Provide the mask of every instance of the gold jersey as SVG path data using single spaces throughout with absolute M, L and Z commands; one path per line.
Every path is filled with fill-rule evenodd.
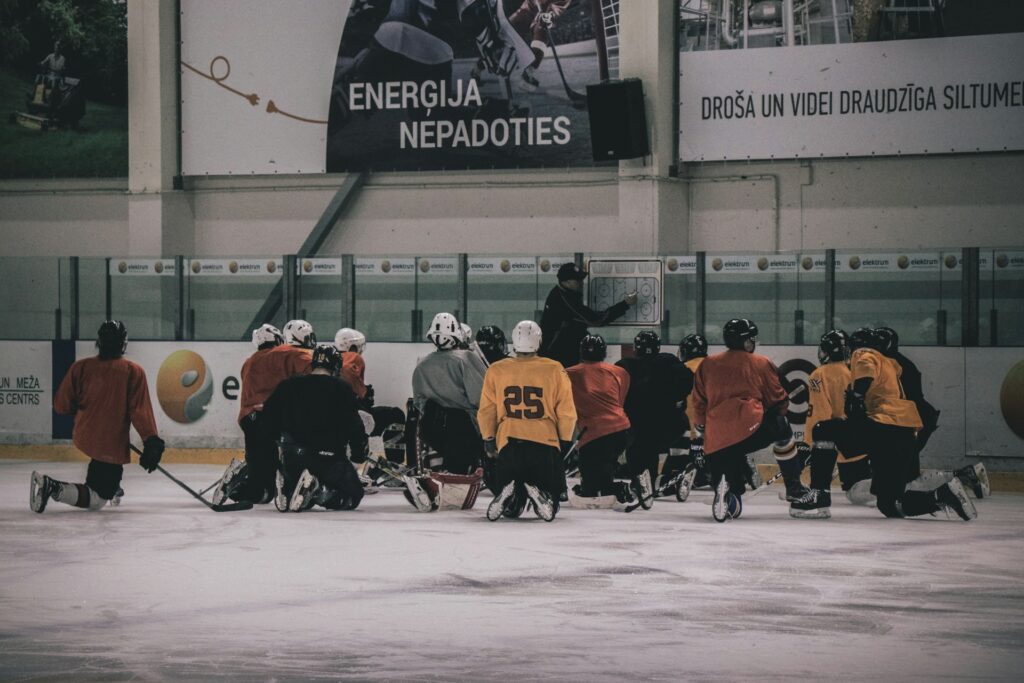
M 489 367 L 485 375 L 478 413 L 478 422 L 483 439 L 496 438 L 499 451 L 505 446 L 509 437 L 559 447 L 559 441 L 571 440 L 577 418 L 570 381 L 566 372 L 560 363 L 546 358 L 531 356 L 500 360 Z
M 907 399 L 900 382 L 901 368 L 895 361 L 872 349 L 861 348 L 854 351 L 851 360 L 851 373 L 853 383 L 862 378 L 871 378 L 872 382 L 865 397 L 866 408 L 868 417 L 878 423 L 920 429 L 923 425 L 915 404 Z
M 686 406 L 686 414 L 691 432 L 691 434 L 696 425 L 695 421 L 694 404 L 694 395 L 692 391 L 687 395 Z M 696 357 L 685 362 L 684 365 L 692 372 L 695 378 L 699 367 L 706 357 Z
M 809 395 L 807 417 L 804 434 L 804 441 L 809 444 L 813 444 L 812 432 L 815 425 L 821 421 L 845 417 L 845 392 L 851 383 L 851 371 L 844 362 L 831 362 L 814 369 L 808 380 L 808 389 Z

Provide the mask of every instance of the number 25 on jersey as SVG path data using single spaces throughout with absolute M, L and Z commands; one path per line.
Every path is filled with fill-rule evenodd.
M 504 392 L 504 409 L 507 417 L 517 419 L 541 419 L 545 416 L 544 405 L 540 399 L 543 398 L 543 388 L 532 386 L 506 386 Z

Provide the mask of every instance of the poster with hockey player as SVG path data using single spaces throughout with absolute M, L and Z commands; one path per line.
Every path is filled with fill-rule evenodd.
M 601 80 L 592 0 L 357 0 L 351 6 L 340 44 L 331 95 L 327 145 L 327 171 L 465 169 L 592 165 L 584 86 Z
M 612 75 L 599 0 L 306 0 L 290 4 L 273 0 L 181 0 L 181 142 L 183 175 L 315 173 L 363 170 L 477 169 L 593 165 L 584 87 Z

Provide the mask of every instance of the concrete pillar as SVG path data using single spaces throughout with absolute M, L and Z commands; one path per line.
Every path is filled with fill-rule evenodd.
M 129 224 L 128 255 L 144 256 L 191 254 L 194 248 L 194 222 L 190 206 L 180 192 L 173 190 L 174 179 L 178 172 L 178 59 L 177 32 L 178 0 L 128 0 L 129 154 Z
M 687 197 L 685 183 L 669 175 L 678 162 L 675 141 L 676 132 L 677 84 L 676 22 L 677 0 L 646 0 L 642 2 L 620 2 L 620 74 L 622 78 L 638 77 L 643 81 L 647 119 L 652 153 L 644 158 L 619 162 L 619 220 L 621 228 L 637 236 L 637 251 L 655 252 L 685 250 L 689 247 L 687 219 Z

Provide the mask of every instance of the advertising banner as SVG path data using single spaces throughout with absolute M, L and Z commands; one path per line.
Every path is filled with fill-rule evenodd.
M 535 257 L 490 257 L 486 258 L 468 258 L 468 271 L 470 275 L 493 275 L 497 276 L 516 275 L 524 275 L 535 276 L 537 269 L 537 262 Z
M 191 276 L 235 276 L 239 277 L 252 276 L 280 276 L 284 262 L 280 259 L 191 259 L 187 265 Z
M 354 262 L 354 268 L 357 275 L 385 276 L 408 275 L 415 275 L 416 265 L 416 259 L 407 257 L 397 258 L 385 258 L 356 258 Z
M 171 259 L 145 259 L 111 258 L 109 264 L 109 273 L 112 277 L 129 276 L 175 276 L 175 261 Z
M 296 262 L 297 274 L 301 276 L 313 276 L 317 275 L 340 276 L 342 272 L 342 260 L 339 258 L 304 258 Z
M 53 392 L 52 385 L 52 346 L 50 341 L 0 341 L 0 443 L 36 443 L 49 441 L 51 433 Z
M 585 85 L 600 81 L 598 30 L 605 30 L 592 0 L 534 0 L 525 3 L 500 0 L 436 0 L 432 2 L 368 2 L 364 0 L 307 0 L 298 4 L 269 0 L 182 0 L 181 32 L 182 158 L 184 175 L 344 172 L 354 170 L 397 170 L 476 169 L 592 165 Z
M 836 23 L 846 28 L 844 44 L 809 44 L 757 49 L 686 50 L 680 56 L 680 154 L 682 161 L 697 161 L 954 153 L 1024 149 L 1024 78 L 1020 73 L 1020 55 L 1024 53 L 1024 33 L 849 43 L 849 16 Z M 762 38 L 771 26 L 779 28 L 770 45 L 786 45 L 785 17 L 758 27 Z M 914 20 L 928 19 L 923 9 Z

